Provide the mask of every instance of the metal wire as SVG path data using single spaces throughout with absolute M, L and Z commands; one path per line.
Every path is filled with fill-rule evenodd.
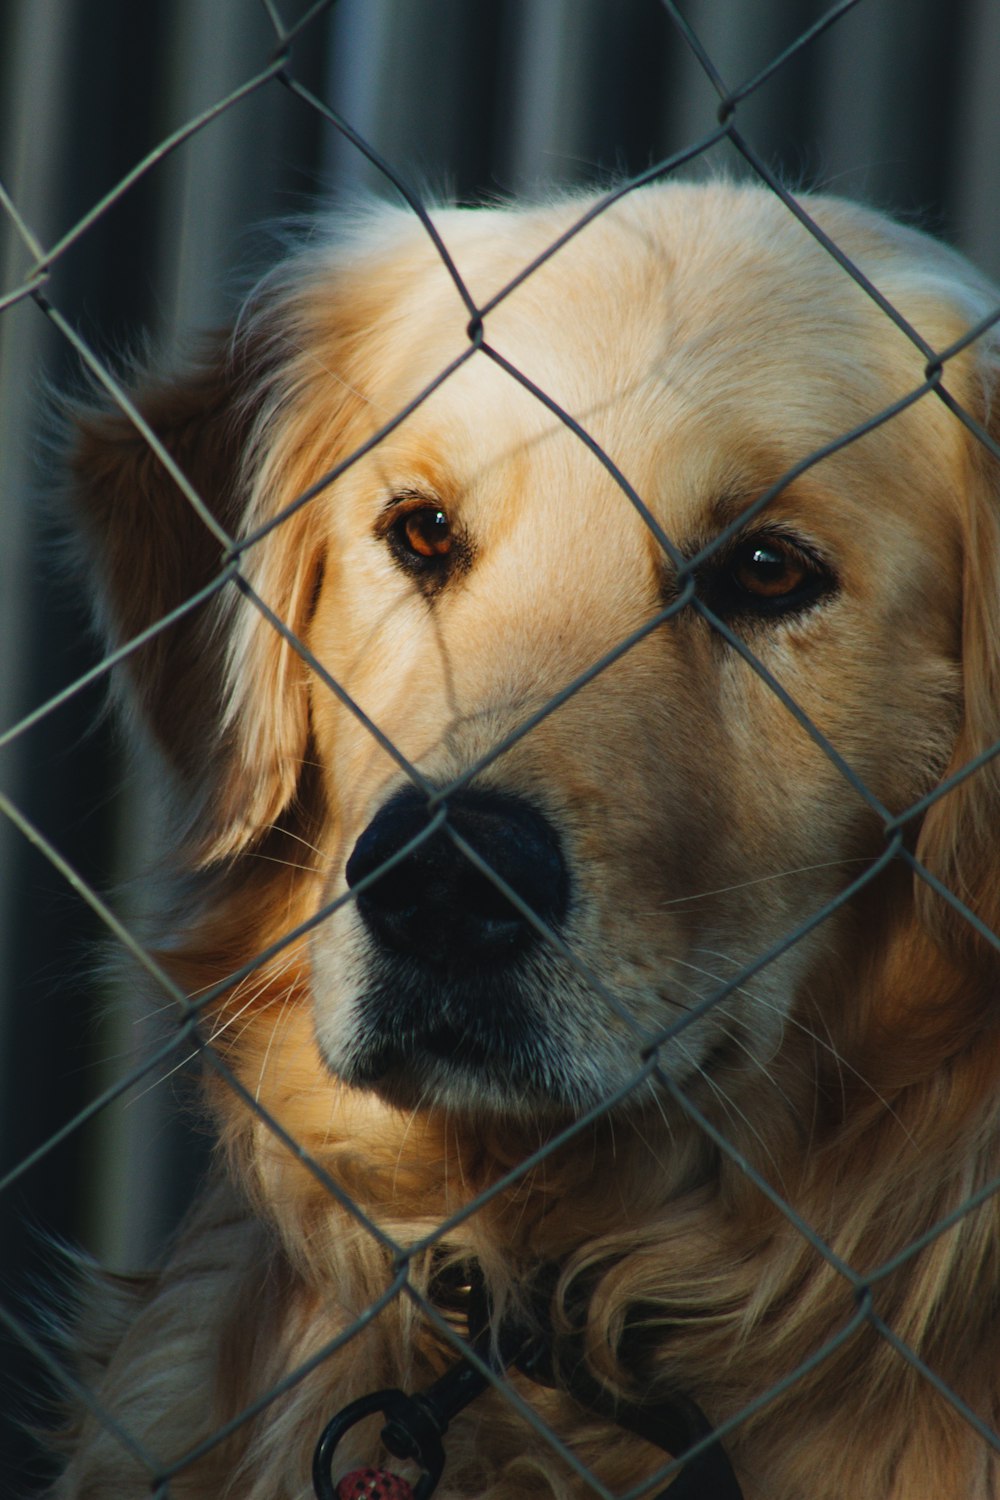
M 8 191 L 0 185 L 0 205 L 32 259 L 17 286 L 0 298 L 0 312 L 30 298 L 150 449 L 220 548 L 218 571 L 202 588 L 0 734 L 0 747 L 10 745 L 171 627 L 228 591 L 280 638 L 394 763 L 404 781 L 427 798 L 428 823 L 381 867 L 198 995 L 184 994 L 154 955 L 8 795 L 0 795 L 0 810 L 96 914 L 119 949 L 128 953 L 176 1009 L 175 1031 L 26 1157 L 0 1182 L 1 1193 L 143 1079 L 158 1077 L 164 1065 L 189 1052 L 198 1054 L 221 1086 L 231 1091 L 282 1151 L 299 1163 L 386 1255 L 385 1289 L 338 1335 L 207 1438 L 166 1462 L 149 1451 L 84 1384 L 67 1373 L 21 1317 L 0 1304 L 0 1318 L 52 1377 L 73 1392 L 148 1472 L 150 1491 L 169 1500 L 172 1482 L 338 1352 L 397 1298 L 409 1299 L 445 1343 L 466 1354 L 539 1439 L 560 1456 L 582 1485 L 607 1500 L 614 1497 L 515 1389 L 466 1346 L 410 1275 L 416 1258 L 441 1246 L 463 1225 L 655 1081 L 660 1091 L 780 1215 L 817 1258 L 842 1278 L 855 1308 L 831 1337 L 724 1423 L 700 1447 L 725 1438 L 812 1373 L 863 1328 L 870 1328 L 934 1386 L 987 1446 L 1000 1452 L 999 1435 L 875 1311 L 871 1291 L 1000 1192 L 1000 1179 L 988 1181 L 878 1267 L 851 1265 L 757 1168 L 660 1061 L 662 1050 L 822 926 L 893 864 L 905 864 L 993 948 L 1000 949 L 997 933 L 906 848 L 905 833 L 931 808 L 1000 755 L 1000 742 L 989 745 L 911 806 L 894 815 L 838 748 L 748 645 L 696 592 L 698 572 L 799 476 L 925 401 L 940 400 L 996 458 L 999 445 L 941 383 L 947 364 L 1000 321 L 1000 307 L 947 347 L 936 350 L 791 193 L 736 126 L 741 107 L 790 61 L 859 2 L 842 0 L 743 84 L 730 89 L 680 8 L 670 0 L 660 2 L 719 97 L 718 126 L 582 208 L 577 218 L 487 301 L 477 306 L 421 193 L 356 130 L 296 75 L 294 45 L 335 1 L 321 0 L 288 27 L 273 0 L 262 0 L 276 42 L 268 64 L 166 136 L 48 247 L 43 244 Z M 120 379 L 48 295 L 54 269 L 162 159 L 246 100 L 280 86 L 376 166 L 420 223 L 464 305 L 468 346 L 369 438 L 246 536 L 231 537 L 150 425 Z M 678 576 L 675 597 L 506 733 L 445 787 L 431 783 L 247 580 L 244 559 L 403 423 L 471 359 L 486 359 L 531 396 L 589 451 L 645 525 Z M 450 819 L 449 801 L 650 635 L 692 610 L 742 659 L 842 779 L 849 793 L 881 823 L 885 844 L 856 878 L 668 1024 L 653 1032 L 581 958 L 559 931 L 486 862 Z M 632 1033 L 635 1069 L 618 1086 L 427 1232 L 405 1244 L 379 1227 L 327 1168 L 242 1084 L 203 1019 L 218 998 L 277 959 L 429 839 L 446 835 L 483 879 L 492 881 L 546 947 Z M 601 215 L 637 188 L 702 157 L 721 141 L 728 141 L 788 212 L 919 352 L 926 365 L 924 382 L 798 461 L 694 556 L 685 556 L 614 459 L 577 419 L 488 341 L 489 315 Z M 678 1472 L 673 1460 L 618 1500 L 638 1500 Z

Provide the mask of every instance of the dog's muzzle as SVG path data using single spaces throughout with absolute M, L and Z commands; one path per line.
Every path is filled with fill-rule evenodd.
M 364 933 L 365 951 L 354 972 L 361 975 L 349 1039 L 331 1065 L 348 1082 L 376 1089 L 395 1103 L 437 1100 L 549 1103 L 568 1102 L 572 1093 L 564 1047 L 553 1038 L 544 1015 L 545 984 L 539 976 L 553 960 L 543 934 L 560 929 L 570 904 L 570 882 L 558 835 L 546 818 L 523 799 L 487 790 L 464 789 L 448 797 L 446 818 L 417 791 L 408 789 L 389 799 L 359 838 L 345 868 Z M 497 875 L 510 896 L 490 877 Z

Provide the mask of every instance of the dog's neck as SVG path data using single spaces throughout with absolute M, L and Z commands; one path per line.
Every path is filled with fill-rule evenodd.
M 496 1191 L 499 1182 L 545 1142 L 538 1128 L 400 1112 L 317 1074 L 310 1015 L 305 1005 L 286 1012 L 261 1081 L 260 1102 L 385 1235 L 406 1248 L 426 1238 L 458 1257 L 476 1257 L 498 1298 L 515 1299 L 526 1270 L 543 1261 L 559 1262 L 568 1289 L 575 1278 L 588 1291 L 586 1345 L 589 1370 L 612 1393 L 689 1391 L 715 1422 L 725 1420 L 842 1330 L 857 1313 L 856 1291 L 729 1156 L 711 1150 L 698 1127 L 671 1113 L 603 1123 Z M 800 1029 L 789 1032 L 790 1051 L 772 1065 L 773 1098 L 765 1122 L 733 1115 L 726 1122 L 743 1155 L 830 1248 L 863 1276 L 915 1241 L 999 1170 L 1000 1127 L 980 1134 L 973 1156 L 961 1145 L 979 1118 L 1000 1032 L 972 1045 L 960 1015 L 942 1069 L 940 1041 L 948 1033 L 949 966 L 914 945 L 906 954 L 899 944 L 871 977 L 862 1002 L 890 999 L 881 1038 L 866 1056 L 843 1057 Z M 392 1257 L 260 1120 L 230 1114 L 225 1145 L 240 1161 L 239 1180 L 261 1183 L 260 1208 L 274 1227 L 269 1276 L 289 1277 L 302 1306 L 329 1305 L 354 1319 L 390 1284 Z M 900 1388 L 913 1376 L 872 1335 L 872 1379 L 861 1389 L 851 1342 L 734 1434 L 734 1457 L 746 1463 L 772 1451 L 781 1431 L 794 1437 L 797 1410 L 825 1410 L 825 1390 L 845 1391 L 830 1432 L 862 1417 L 864 1403 L 913 1402 L 921 1393 Z M 994 1242 L 981 1212 L 963 1219 L 914 1266 L 877 1280 L 876 1310 L 920 1351 L 934 1332 L 937 1260 L 946 1248 L 952 1284 L 977 1285 Z M 380 1383 L 419 1387 L 450 1357 L 416 1313 L 402 1306 L 383 1335 L 376 1324 L 361 1368 Z M 960 1392 L 998 1334 L 980 1310 L 968 1312 L 963 1369 L 938 1370 Z M 919 1025 L 928 1032 L 927 1065 L 895 1078 L 894 1027 Z M 814 1080 L 817 1065 L 827 1069 L 822 1116 L 804 1110 L 797 1079 Z M 418 1285 L 429 1286 L 432 1255 L 424 1253 L 409 1268 Z M 949 1155 L 975 1162 L 976 1179 L 955 1177 Z M 551 1415 L 556 1431 L 569 1416 L 557 1406 Z M 899 1188 L 890 1204 L 883 1189 L 894 1181 Z M 865 1182 L 881 1184 L 878 1198 L 864 1191 Z

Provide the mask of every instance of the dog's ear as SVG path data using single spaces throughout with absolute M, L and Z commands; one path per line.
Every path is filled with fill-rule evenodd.
M 119 689 L 129 711 L 164 754 L 188 812 L 199 853 L 206 861 L 234 853 L 264 832 L 293 798 L 309 735 L 305 666 L 293 649 L 228 580 L 216 593 L 130 654 L 120 670 Z M 70 501 L 86 548 L 100 626 L 110 646 L 124 645 L 213 582 L 223 570 L 226 547 L 198 513 L 140 430 L 122 410 L 109 408 L 77 412 Z M 168 382 L 140 384 L 134 404 L 225 534 L 235 540 L 260 523 L 261 500 L 252 456 L 259 415 L 273 395 L 245 346 L 219 337 L 183 375 Z M 298 635 L 313 596 L 320 549 L 307 536 L 308 505 L 248 555 L 245 569 L 276 614 Z M 233 688 L 235 639 L 242 639 L 239 669 L 253 675 L 252 693 Z
M 961 726 L 944 780 L 961 772 L 979 757 L 1000 746 L 1000 460 L 971 432 L 968 441 L 968 479 L 962 497 L 963 586 L 961 640 L 963 705 Z M 934 802 L 926 814 L 916 849 L 917 858 L 1000 940 L 1000 756 L 995 754 Z M 926 881 L 918 877 L 917 900 L 928 927 L 953 951 L 976 954 L 1000 966 L 1000 953 L 956 908 L 932 892 Z M 969 408 L 982 422 L 982 387 L 993 397 L 997 372 L 979 373 L 976 400 Z M 991 439 L 1000 441 L 1000 413 L 987 414 Z

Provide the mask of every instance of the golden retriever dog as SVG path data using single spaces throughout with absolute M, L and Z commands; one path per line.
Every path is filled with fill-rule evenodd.
M 1000 490 L 987 435 L 998 407 L 994 291 L 955 253 L 868 210 L 824 196 L 800 200 L 823 240 L 770 190 L 721 183 L 648 185 L 600 207 L 596 198 L 431 213 L 449 262 L 415 213 L 382 205 L 315 228 L 250 298 L 236 326 L 171 376 L 135 376 L 130 408 L 98 403 L 78 416 L 72 493 L 107 640 L 120 646 L 177 612 L 126 656 L 118 687 L 135 731 L 162 755 L 177 841 L 148 941 L 182 1004 L 180 1050 L 203 1049 L 206 1103 L 221 1141 L 211 1178 L 157 1269 L 110 1285 L 81 1331 L 80 1375 L 97 1405 L 75 1418 L 59 1500 L 305 1500 L 318 1440 L 334 1416 L 375 1391 L 421 1392 L 455 1370 L 491 1371 L 446 1429 L 437 1500 L 677 1494 L 715 1500 L 983 1500 L 1000 1495 L 1000 1139 L 999 850 Z M 316 1461 L 325 1495 L 430 1493 L 425 1451 L 405 1462 L 376 1417 L 347 1425 Z M 539 1360 L 514 1359 L 506 1327 L 523 1330 Z

